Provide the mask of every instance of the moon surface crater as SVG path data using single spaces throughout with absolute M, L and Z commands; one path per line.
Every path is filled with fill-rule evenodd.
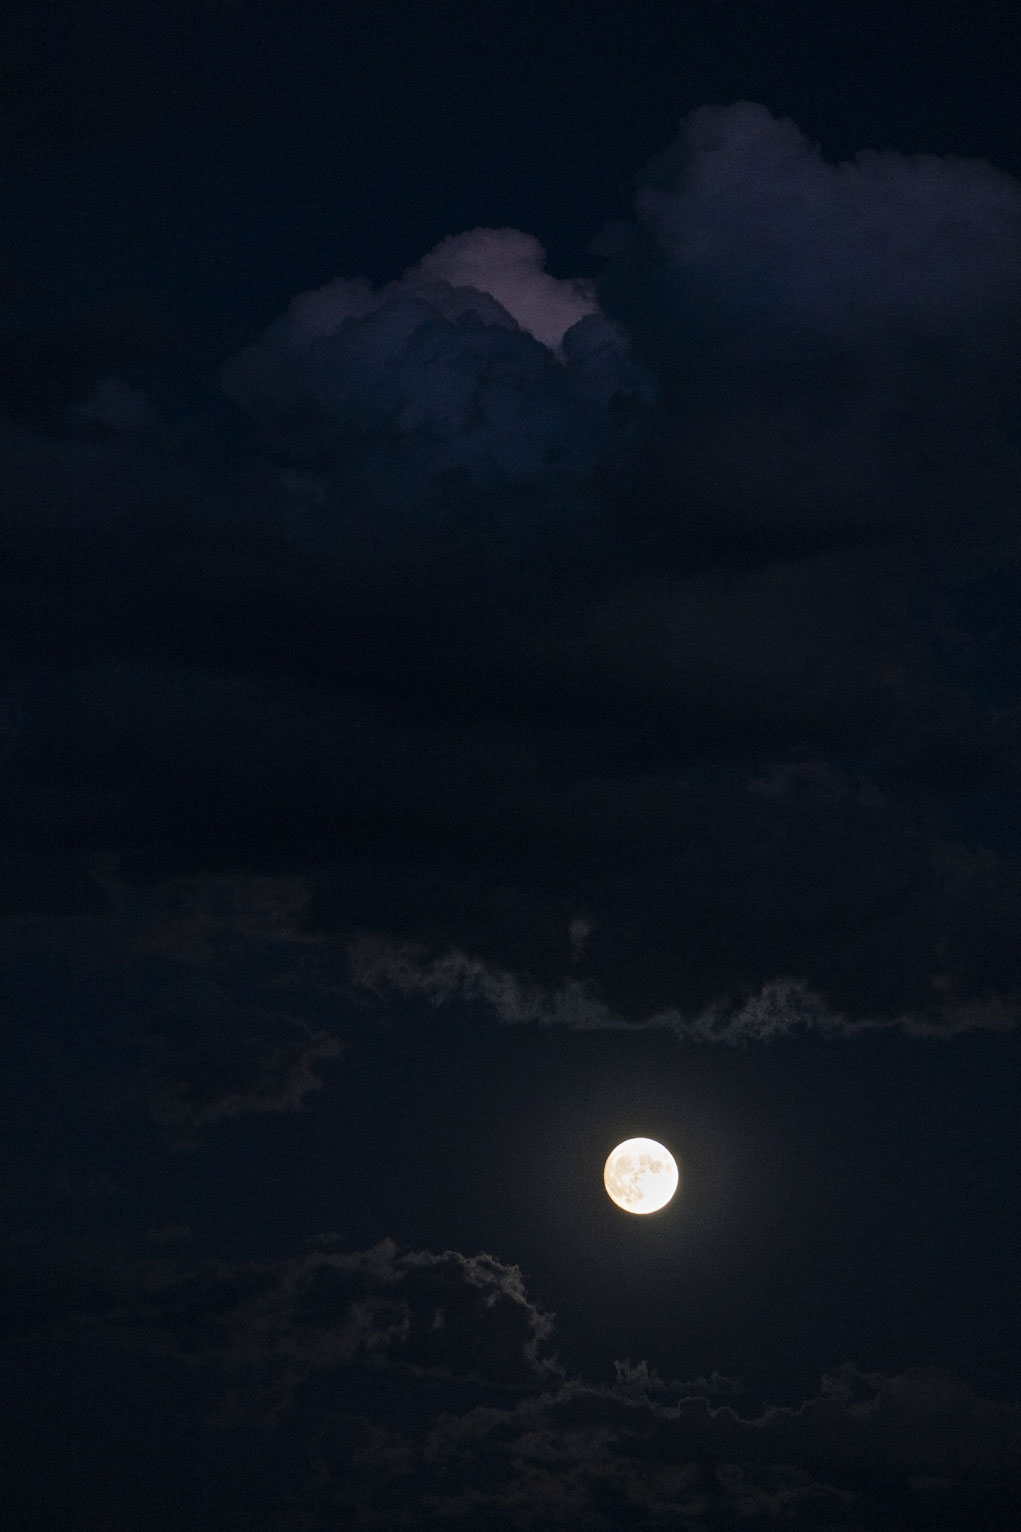
M 609 1154 L 604 1167 L 604 1186 L 612 1201 L 623 1210 L 635 1214 L 648 1214 L 662 1209 L 675 1194 L 679 1181 L 678 1166 L 673 1156 L 663 1145 L 652 1139 L 639 1137 L 622 1142 Z

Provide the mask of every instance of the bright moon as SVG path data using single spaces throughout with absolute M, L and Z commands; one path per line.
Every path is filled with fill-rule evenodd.
M 649 1138 L 634 1138 L 621 1143 L 608 1156 L 604 1169 L 604 1185 L 609 1196 L 616 1205 L 629 1213 L 648 1214 L 663 1208 L 673 1197 L 679 1182 L 678 1167 L 672 1155 L 664 1146 Z

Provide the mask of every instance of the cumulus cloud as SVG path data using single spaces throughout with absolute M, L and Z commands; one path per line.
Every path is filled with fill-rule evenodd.
M 122 1065 L 120 1089 L 181 1146 L 259 1117 L 262 1146 L 327 1083 L 349 1021 L 401 1029 L 456 1003 L 459 1024 L 666 1031 L 686 1043 L 750 1043 L 895 1030 L 924 1037 L 1015 1028 L 1019 1013 L 1021 715 L 1010 658 L 1017 648 L 1021 187 L 979 161 L 866 152 L 835 167 L 790 123 L 740 102 L 696 111 L 645 174 L 631 218 L 599 239 L 593 278 L 554 278 L 532 234 L 491 228 L 452 235 L 387 284 L 347 275 L 297 296 L 267 331 L 224 361 L 222 412 L 173 426 L 115 374 L 125 347 L 89 343 L 47 403 L 46 430 L 1 421 L 1 942 L 40 1016 L 36 1053 L 70 1082 L 84 1047 L 43 981 L 50 967 L 88 1011 L 90 1079 Z M 760 1410 L 702 1356 L 683 1380 L 625 1359 L 605 1386 L 560 1371 L 551 1323 L 514 1266 L 493 1255 L 318 1240 L 294 1254 L 203 1260 L 201 1222 L 172 1195 L 141 1211 L 142 1252 L 6 1244 L 3 1315 L 15 1336 L 123 1348 L 216 1393 L 223 1423 L 308 1421 L 317 1483 L 292 1519 L 301 1527 L 792 1526 L 883 1532 L 893 1524 L 1011 1527 L 1007 1501 L 1021 1469 L 1017 1411 L 934 1371 L 887 1377 L 839 1367 L 812 1400 Z M 30 1197 L 62 1223 L 128 1200 L 137 1169 L 86 1164 L 30 1176 L 12 1164 L 0 1190 L 18 1212 Z M 60 337 L 31 356 L 39 380 L 67 346 Z M 248 1166 L 261 1205 L 263 1164 Z
M 861 545 L 864 532 L 879 547 L 904 534 L 953 541 L 1005 529 L 1019 464 L 1011 357 L 1021 332 L 1021 298 L 1015 276 L 1021 248 L 1021 186 L 982 160 L 869 151 L 832 166 L 794 124 L 751 102 L 699 108 L 686 119 L 675 143 L 651 162 L 635 202 L 635 222 L 606 232 L 601 247 L 609 258 L 596 286 L 602 304 L 650 360 L 671 397 L 643 442 L 642 507 L 627 486 L 621 497 L 659 537 L 730 560 L 749 548 Z
M 793 330 L 855 341 L 903 329 L 936 336 L 962 335 L 974 326 L 1001 322 L 1004 306 L 1017 312 L 1016 268 L 1021 249 L 1021 190 L 1013 179 L 980 159 L 864 150 L 848 161 L 832 166 L 791 120 L 776 118 L 760 104 L 744 101 L 724 106 L 706 105 L 689 114 L 674 145 L 653 159 L 635 204 L 639 223 L 650 234 L 671 276 L 745 328 L 751 346 L 757 343 L 756 321 L 778 322 Z
M 404 281 L 440 281 L 455 289 L 468 288 L 491 295 L 526 330 L 555 353 L 560 347 L 567 331 L 586 316 L 599 312 L 593 296 L 594 284 L 590 279 L 557 279 L 545 271 L 545 252 L 536 237 L 511 228 L 497 229 L 480 228 L 447 238 L 405 273 Z
M 316 342 L 337 335 L 347 321 L 362 318 L 402 296 L 414 296 L 451 323 L 468 314 L 497 328 L 526 330 L 551 351 L 558 351 L 568 328 L 598 311 L 591 279 L 558 279 L 546 272 L 544 248 L 534 236 L 515 229 L 478 228 L 445 239 L 399 278 L 375 290 L 366 278 L 340 278 L 297 296 L 267 331 L 263 340 L 296 349 L 308 349 Z
M 1009 824 L 1019 779 L 1021 724 L 1004 667 L 1016 636 L 1016 488 L 1021 457 L 1012 345 L 1020 188 L 981 162 L 866 153 L 839 167 L 762 106 L 700 108 L 645 174 L 632 221 L 602 238 L 594 283 L 547 274 L 540 244 L 523 231 L 478 229 L 450 237 L 388 284 L 345 276 L 297 297 L 265 333 L 225 362 L 223 385 L 248 417 L 142 432 L 3 426 L 6 557 L 0 748 L 10 784 L 0 815 L 12 851 L 4 894 L 11 926 L 99 910 L 183 880 L 212 892 L 151 936 L 204 962 L 272 919 L 282 940 L 338 949 L 369 931 L 389 942 L 388 979 L 420 995 L 477 1000 L 494 1015 L 583 1026 L 664 1023 L 685 1037 L 768 1038 L 806 1027 L 832 1033 L 890 1024 L 933 1034 L 1014 1025 L 1021 887 Z M 280 880 L 262 915 L 213 908 L 229 882 Z M 120 865 L 124 893 L 90 875 L 99 858 Z
M 481 484 L 522 483 L 584 472 L 597 459 L 608 427 L 608 402 L 617 392 L 652 393 L 651 379 L 631 358 L 623 336 L 599 313 L 586 281 L 556 279 L 544 271 L 544 251 L 534 237 L 512 229 L 478 229 L 446 240 L 398 279 L 376 290 L 364 279 L 340 279 L 298 296 L 257 342 L 226 362 L 222 385 L 247 411 L 276 428 L 296 455 L 316 461 L 328 456 L 343 481 L 390 499 L 420 493 L 432 477 L 460 468 Z

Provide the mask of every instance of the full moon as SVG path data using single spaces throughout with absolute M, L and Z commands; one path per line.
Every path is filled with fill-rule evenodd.
M 622 1142 L 609 1154 L 604 1167 L 604 1185 L 609 1196 L 616 1205 L 629 1213 L 646 1214 L 660 1210 L 672 1199 L 679 1182 L 679 1171 L 673 1156 L 664 1146 L 653 1140 L 639 1137 Z

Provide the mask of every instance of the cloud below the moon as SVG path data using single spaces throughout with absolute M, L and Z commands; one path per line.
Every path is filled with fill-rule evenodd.
M 440 1528 L 555 1516 L 563 1527 L 596 1528 L 627 1514 L 722 1528 L 755 1516 L 798 1528 L 889 1525 L 893 1514 L 910 1526 L 934 1518 L 1006 1529 L 1021 1455 L 1019 1406 L 983 1399 L 957 1377 L 933 1367 L 889 1376 L 840 1365 L 806 1400 L 742 1410 L 717 1400 L 735 1391 L 727 1379 L 667 1384 L 645 1363 L 617 1362 L 612 1383 L 569 1376 L 556 1363 L 554 1322 L 529 1299 L 519 1271 L 486 1254 L 402 1250 L 388 1239 L 367 1251 L 345 1252 L 326 1238 L 274 1261 L 202 1263 L 171 1253 L 130 1253 L 91 1245 L 6 1244 L 2 1268 L 24 1300 L 4 1310 L 25 1345 L 66 1346 L 73 1334 L 125 1354 L 152 1353 L 202 1384 L 221 1457 L 232 1463 L 256 1427 L 264 1444 L 286 1424 L 311 1433 L 313 1472 L 290 1497 L 288 1517 L 316 1527 L 352 1519 L 361 1527 L 410 1526 L 425 1513 Z M 365 1380 L 354 1405 L 324 1409 L 319 1381 L 354 1370 Z M 410 1378 L 429 1391 L 432 1408 L 423 1416 L 398 1404 Z

